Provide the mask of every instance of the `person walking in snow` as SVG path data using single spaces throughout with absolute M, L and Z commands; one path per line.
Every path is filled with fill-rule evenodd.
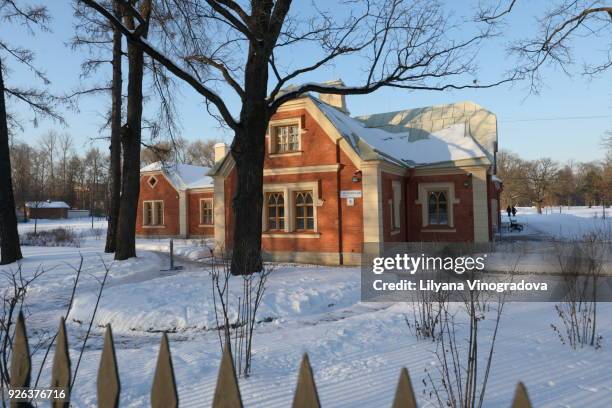
M 517 212 L 516 207 L 513 205 L 511 209 L 512 216 L 515 217 Z
M 509 218 L 511 217 L 512 210 L 510 205 L 509 204 L 506 210 Z

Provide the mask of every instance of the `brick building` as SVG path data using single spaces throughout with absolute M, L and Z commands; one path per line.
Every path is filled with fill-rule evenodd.
M 266 143 L 262 248 L 268 259 L 329 264 L 358 264 L 364 243 L 439 241 L 489 242 L 499 222 L 498 202 L 501 183 L 495 176 L 495 156 L 497 148 L 497 123 L 495 115 L 475 103 L 465 102 L 357 117 L 350 117 L 343 95 L 306 95 L 282 106 L 270 121 Z M 233 217 L 230 203 L 236 187 L 235 163 L 224 144 L 215 146 L 216 164 L 213 169 L 175 164 L 165 169 L 158 163 L 142 168 L 137 233 L 141 236 L 211 236 L 219 244 L 231 250 Z
M 71 208 L 68 204 L 62 201 L 54 201 L 49 200 L 45 201 L 36 201 L 28 202 L 25 204 L 26 212 L 27 219 L 64 219 L 68 218 L 68 210 Z

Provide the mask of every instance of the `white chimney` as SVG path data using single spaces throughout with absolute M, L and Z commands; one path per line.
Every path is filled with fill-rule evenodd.
M 215 163 L 216 163 L 223 159 L 226 155 L 228 151 L 228 147 L 226 143 L 221 142 L 214 145 L 214 157 Z
M 349 112 L 347 108 L 346 103 L 345 95 L 342 95 L 330 93 L 324 94 L 319 92 L 319 99 L 323 102 L 330 105 L 335 107 L 348 114 Z M 333 86 L 343 86 L 345 85 L 341 79 L 336 80 L 328 81 L 322 83 L 322 85 Z

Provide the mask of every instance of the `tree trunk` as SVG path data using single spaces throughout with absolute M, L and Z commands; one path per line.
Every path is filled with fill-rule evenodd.
M 245 72 L 245 93 L 249 99 L 243 102 L 243 107 L 241 113 L 241 129 L 236 132 L 231 151 L 236 163 L 237 179 L 238 187 L 232 201 L 234 218 L 231 272 L 235 275 L 244 275 L 262 271 L 261 243 L 263 194 L 263 166 L 265 151 L 265 136 L 269 119 L 269 114 L 266 100 L 268 77 L 268 63 L 267 52 L 256 45 L 251 44 Z
M 113 55 L 112 64 L 113 68 L 112 91 L 111 126 L 109 175 L 110 185 L 110 198 L 109 213 L 105 251 L 107 253 L 115 252 L 116 246 L 117 225 L 119 216 L 121 189 L 121 124 L 122 114 L 121 110 L 122 100 L 122 69 L 121 65 L 122 51 L 122 37 L 120 31 L 115 28 L 113 35 Z M 120 18 L 117 8 L 117 2 L 115 2 L 115 15 Z
M 262 270 L 261 243 L 263 198 L 262 194 L 263 184 L 263 143 L 257 143 L 256 139 L 264 139 L 267 122 L 262 117 L 259 122 L 265 121 L 263 131 L 259 130 L 261 126 L 248 128 L 248 132 L 237 132 L 231 150 L 236 163 L 237 182 L 240 187 L 236 189 L 236 193 L 232 201 L 234 220 L 231 271 L 233 275 L 246 275 Z
M 3 79 L 3 71 L 2 62 L 0 59 L 0 265 L 12 263 L 22 258 L 19 241 L 16 212 L 12 184 L 8 127 L 5 100 L 5 91 Z
M 135 234 L 140 182 L 140 155 L 143 95 L 142 90 L 144 59 L 143 51 L 128 42 L 128 60 L 129 64 L 127 108 L 127 123 L 122 135 L 123 158 L 121 195 L 116 242 L 115 260 L 124 260 L 136 256 L 135 243 Z

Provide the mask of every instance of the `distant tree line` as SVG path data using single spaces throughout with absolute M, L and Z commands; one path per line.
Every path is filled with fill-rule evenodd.
M 509 205 L 535 206 L 540 214 L 544 206 L 575 206 L 579 205 L 608 207 L 612 201 L 612 145 L 609 139 L 605 139 L 604 144 L 609 150 L 604 160 L 578 163 L 574 162 L 560 163 L 547 158 L 542 158 L 535 160 L 524 160 L 512 152 L 502 151 L 498 154 L 497 163 L 497 173 L 503 182 L 503 191 L 501 195 L 501 207 L 504 208 Z
M 11 140 L 10 151 L 16 209 L 25 214 L 25 204 L 29 201 L 42 201 L 49 200 L 66 202 L 71 208 L 86 209 L 99 216 L 108 216 L 111 188 L 109 174 L 110 155 L 95 147 L 91 147 L 80 154 L 76 152 L 74 140 L 70 134 L 48 131 L 32 144 L 16 139 Z M 180 137 L 173 141 L 162 141 L 143 148 L 141 153 L 143 166 L 156 161 L 177 162 L 210 167 L 214 162 L 214 145 L 216 140 L 200 140 L 189 142 Z
M 160 141 L 151 145 L 145 145 L 141 152 L 141 163 L 144 165 L 150 164 L 157 161 L 188 164 L 207 167 L 211 167 L 215 164 L 214 155 L 214 145 L 222 141 L 218 139 L 196 140 L 190 143 L 181 137 L 175 137 L 170 140 L 164 141 Z
M 73 137 L 69 134 L 48 131 L 32 144 L 17 139 L 13 140 L 10 146 L 11 163 L 14 185 L 15 206 L 17 210 L 25 212 L 25 204 L 30 201 L 43 201 L 47 200 L 64 201 L 73 208 L 91 210 L 94 214 L 102 215 L 106 213 L 108 198 L 108 155 L 102 152 L 96 147 L 92 147 L 81 154 L 76 154 Z

